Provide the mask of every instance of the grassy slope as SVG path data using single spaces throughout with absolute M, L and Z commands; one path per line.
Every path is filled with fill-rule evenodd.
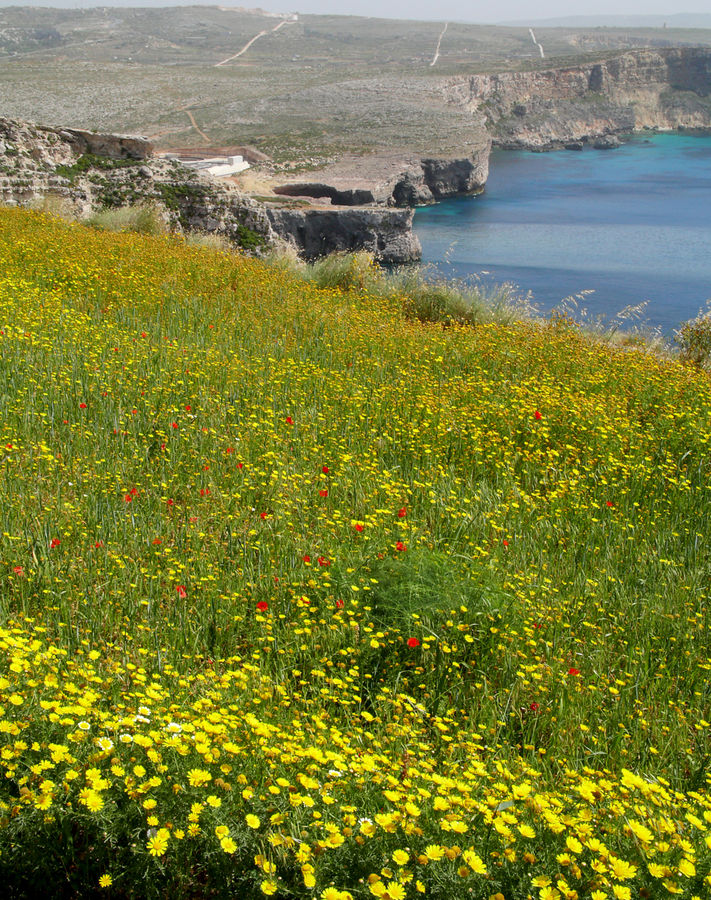
M 256 261 L 188 249 L 173 240 L 100 234 L 17 210 L 0 214 L 1 597 L 0 758 L 0 874 L 11 896 L 29 896 L 51 879 L 56 895 L 300 897 L 471 898 L 705 896 L 711 856 L 708 762 L 710 640 L 708 619 L 711 393 L 708 377 L 672 363 L 591 343 L 567 326 L 430 327 L 407 322 L 397 304 L 357 292 L 323 291 Z

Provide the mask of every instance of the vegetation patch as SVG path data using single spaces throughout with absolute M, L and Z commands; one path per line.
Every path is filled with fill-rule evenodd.
M 5 897 L 216 898 L 510 900 L 623 900 L 707 897 L 711 884 L 710 744 L 711 382 L 703 368 L 590 339 L 567 321 L 515 321 L 492 310 L 474 323 L 420 320 L 363 257 L 310 274 L 162 236 L 97 231 L 14 208 L 0 211 L 0 872 Z
M 82 155 L 72 164 L 60 164 L 56 166 L 55 172 L 73 182 L 80 176 L 94 170 L 114 170 L 143 164 L 142 160 L 123 158 L 117 159 L 88 153 Z

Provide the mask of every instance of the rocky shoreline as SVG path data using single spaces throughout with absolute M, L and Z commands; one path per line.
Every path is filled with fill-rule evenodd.
M 441 88 L 447 102 L 464 108 L 472 119 L 471 141 L 460 155 L 415 156 L 406 149 L 366 156 L 345 157 L 310 174 L 309 180 L 272 174 L 266 180 L 269 197 L 252 198 L 235 183 L 201 175 L 175 161 L 156 157 L 149 142 L 143 138 L 40 126 L 0 118 L 0 202 L 26 205 L 48 194 L 63 198 L 80 217 L 105 207 L 151 203 L 160 207 L 171 230 L 213 232 L 254 253 L 287 241 L 307 260 L 339 250 L 368 250 L 385 263 L 397 264 L 419 260 L 422 251 L 412 230 L 413 208 L 454 196 L 479 193 L 486 185 L 491 147 L 532 150 L 581 149 L 587 145 L 609 150 L 619 144 L 619 135 L 647 130 L 711 130 L 711 48 L 673 48 L 621 52 L 604 61 L 581 65 L 443 79 Z

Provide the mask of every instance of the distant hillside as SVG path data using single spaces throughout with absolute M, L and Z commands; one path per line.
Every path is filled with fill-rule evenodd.
M 604 27 L 611 28 L 681 28 L 711 28 L 711 14 L 697 13 L 679 13 L 667 15 L 612 15 L 590 16 L 571 16 L 501 23 L 509 26 L 529 24 L 539 27 L 594 28 Z

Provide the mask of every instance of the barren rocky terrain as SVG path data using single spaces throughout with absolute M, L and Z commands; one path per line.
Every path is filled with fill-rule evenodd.
M 482 120 L 452 98 L 445 88 L 452 78 L 511 70 L 524 71 L 604 59 L 624 49 L 711 45 L 711 30 L 673 29 L 537 29 L 536 36 L 547 57 L 542 60 L 526 27 L 509 28 L 448 23 L 435 66 L 431 65 L 443 23 L 398 21 L 334 16 L 301 16 L 275 31 L 279 18 L 218 6 L 151 9 L 56 9 L 12 7 L 0 10 L 0 113 L 13 118 L 106 131 L 128 131 L 144 133 L 159 147 L 251 144 L 268 154 L 279 168 L 303 170 L 346 155 L 359 156 L 383 151 L 435 156 L 450 155 L 481 144 Z M 232 61 L 218 66 L 261 32 L 269 32 Z

